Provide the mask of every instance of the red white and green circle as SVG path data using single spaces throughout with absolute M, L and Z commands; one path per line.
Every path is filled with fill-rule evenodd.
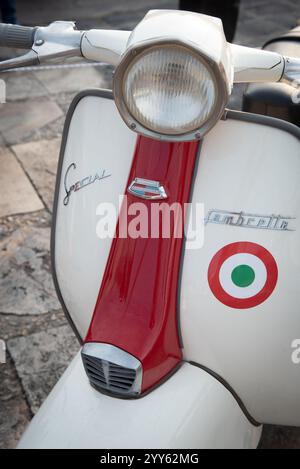
M 266 300 L 272 293 L 276 285 L 278 277 L 278 271 L 276 261 L 270 252 L 262 246 L 255 243 L 247 242 L 237 242 L 226 245 L 215 254 L 210 263 L 208 271 L 208 279 L 209 285 L 215 297 L 224 304 L 230 307 L 240 309 L 251 308 L 257 306 Z

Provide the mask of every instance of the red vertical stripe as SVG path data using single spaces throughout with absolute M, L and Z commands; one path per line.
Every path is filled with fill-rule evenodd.
M 168 238 L 141 238 L 133 239 L 129 237 L 125 239 L 116 236 L 112 243 L 111 250 L 90 327 L 85 342 L 102 342 L 114 345 L 128 352 L 140 360 L 143 366 L 143 375 L 142 392 L 155 385 L 181 361 L 182 356 L 178 337 L 177 318 L 177 294 L 181 254 L 183 239 L 172 236 Z M 138 137 L 136 148 L 128 182 L 128 186 L 135 177 L 158 181 L 165 187 L 169 198 L 164 201 L 145 201 L 127 193 L 128 197 L 128 208 L 132 203 L 143 202 L 149 209 L 151 203 L 178 203 L 183 204 L 189 201 L 190 190 L 198 147 L 198 142 L 162 142 L 143 137 Z M 128 217 L 129 224 L 133 217 Z

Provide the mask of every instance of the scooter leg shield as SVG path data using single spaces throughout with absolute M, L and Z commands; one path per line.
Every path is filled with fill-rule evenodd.
M 177 372 L 153 391 L 141 398 L 124 400 L 102 394 L 90 387 L 88 380 L 84 371 L 80 355 L 78 354 L 48 397 L 24 434 L 19 444 L 19 448 L 178 448 L 253 448 L 257 447 L 261 434 L 262 427 L 255 427 L 249 422 L 231 393 L 218 381 L 203 370 L 185 362 Z

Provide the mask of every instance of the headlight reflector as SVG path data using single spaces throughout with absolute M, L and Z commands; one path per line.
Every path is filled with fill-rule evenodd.
M 150 47 L 140 54 L 130 63 L 125 72 L 122 85 L 122 93 L 129 112 L 142 126 L 155 132 L 163 134 L 180 135 L 188 133 L 200 128 L 210 117 L 215 109 L 218 91 L 215 78 L 203 60 L 186 47 L 179 45 L 165 45 Z

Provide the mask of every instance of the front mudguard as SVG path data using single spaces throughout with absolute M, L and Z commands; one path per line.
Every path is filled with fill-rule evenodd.
M 218 381 L 203 370 L 185 362 L 176 373 L 150 393 L 141 398 L 128 400 L 115 398 L 101 394 L 90 386 L 82 365 L 80 354 L 78 354 L 48 397 L 22 437 L 18 447 L 23 448 L 164 448 L 172 449 L 183 448 L 191 449 L 212 448 L 256 448 L 260 439 L 262 427 L 255 427 L 249 422 L 231 393 Z

